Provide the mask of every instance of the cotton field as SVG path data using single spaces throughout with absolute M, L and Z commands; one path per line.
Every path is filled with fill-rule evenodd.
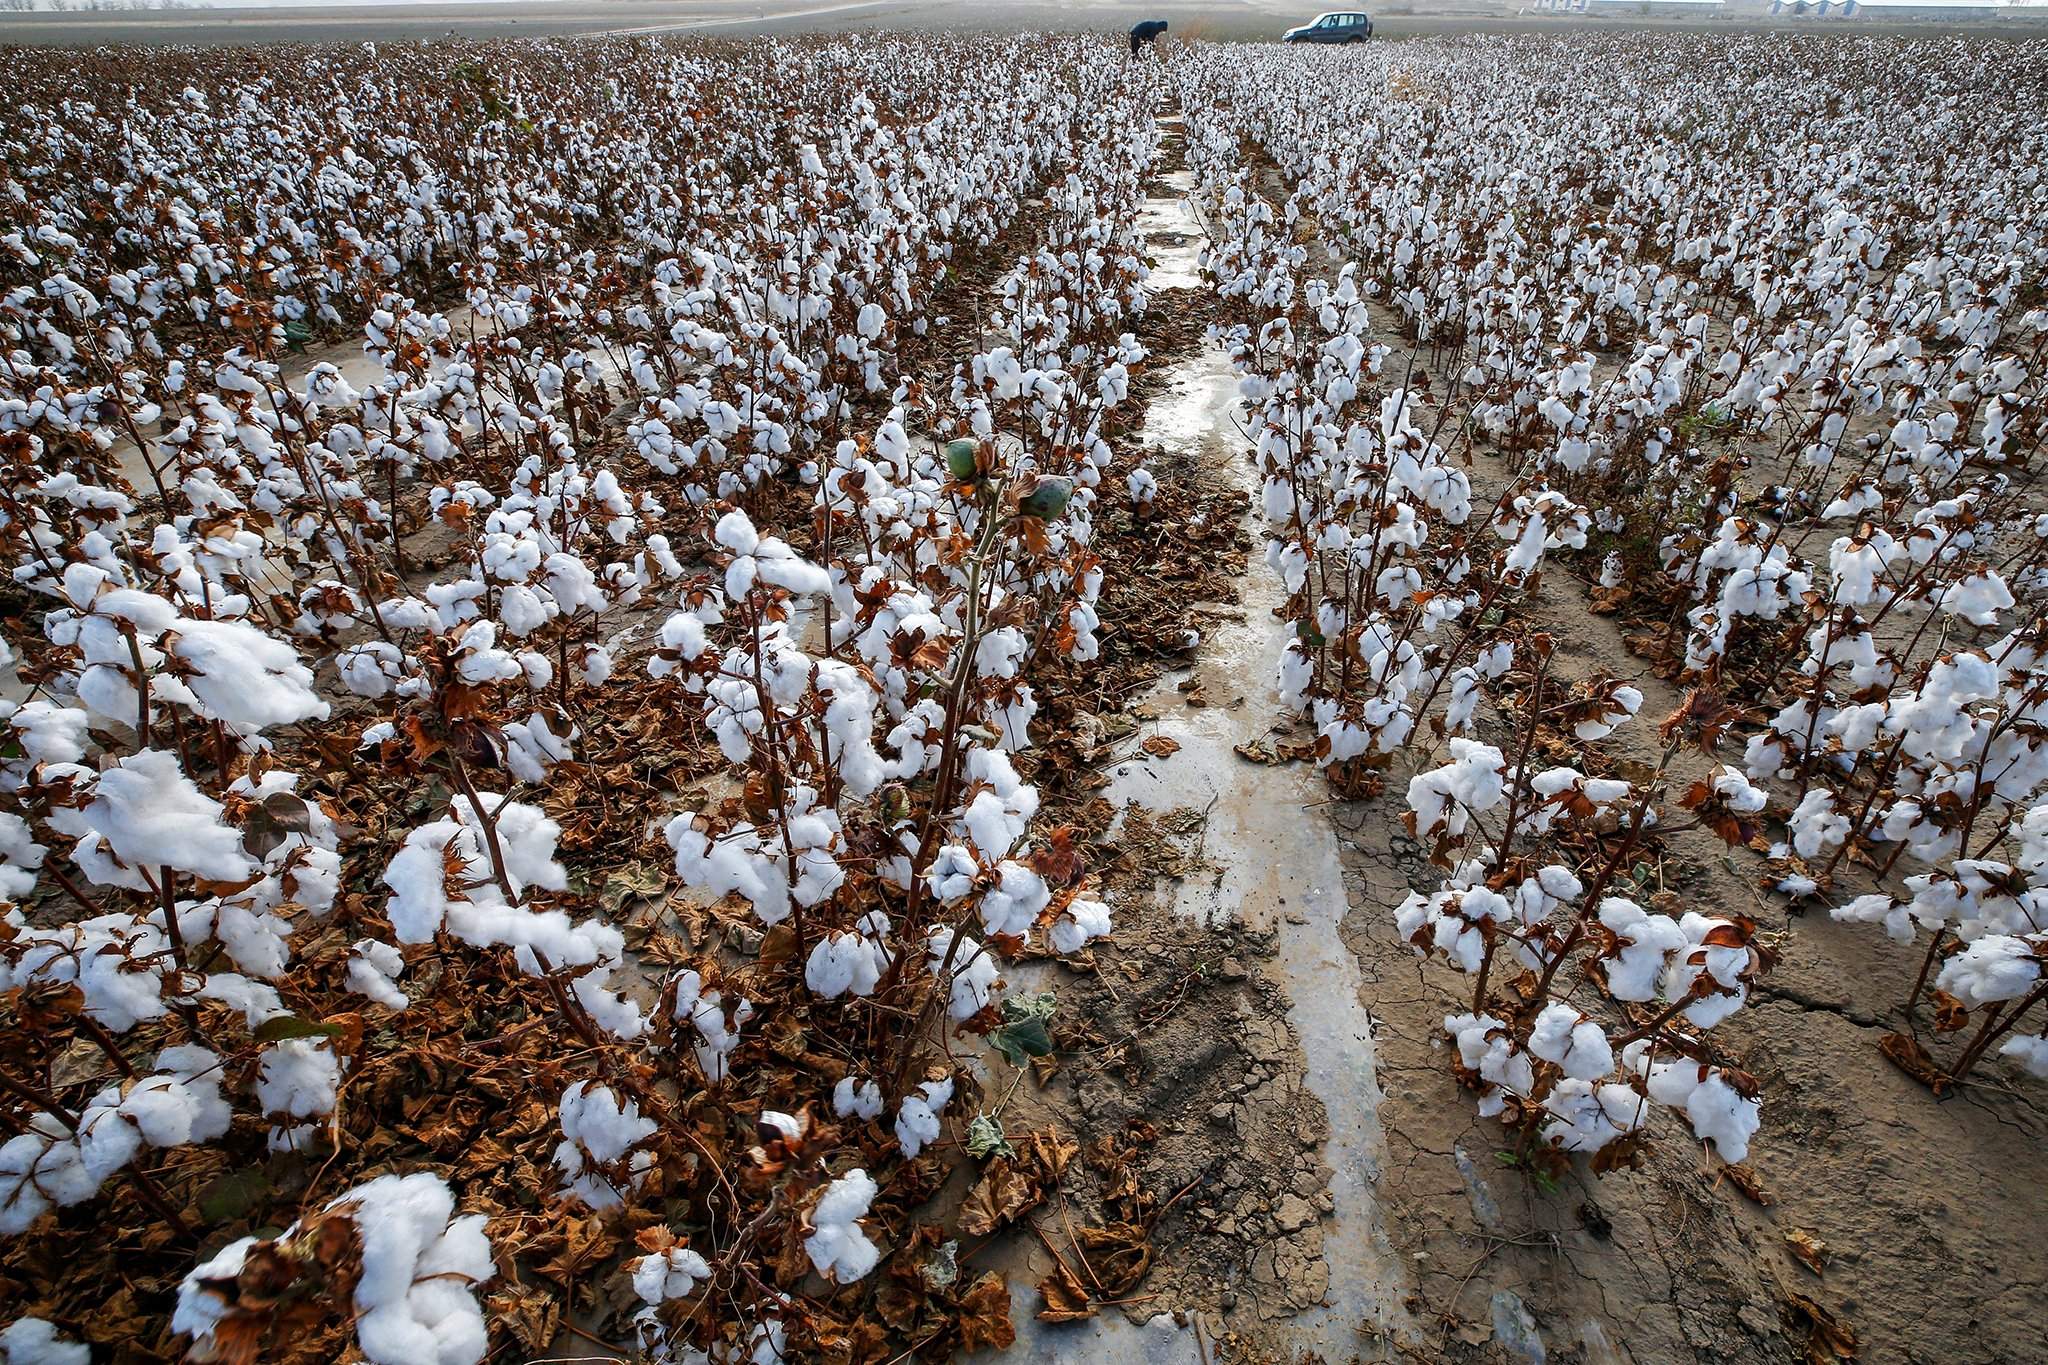
M 1664 30 L 1309 48 L 1083 34 L 594 39 L 9 53 L 0 137 L 0 1362 L 605 1360 L 870 1365 L 961 1356 L 1122 1361 L 2005 1361 L 2048 1357 L 2038 1307 L 2048 1036 L 2048 429 L 2048 42 Z

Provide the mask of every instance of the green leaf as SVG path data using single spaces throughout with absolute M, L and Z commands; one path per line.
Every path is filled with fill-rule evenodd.
M 1007 1139 L 1000 1122 L 986 1114 L 977 1114 L 969 1123 L 965 1141 L 969 1154 L 978 1159 L 983 1159 L 996 1155 L 1008 1157 L 1014 1155 L 1014 1149 Z
M 344 1029 L 339 1025 L 313 1021 L 287 1014 L 266 1020 L 254 1030 L 253 1037 L 257 1042 L 270 1043 L 293 1039 L 321 1037 L 332 1038 L 340 1036 Z
M 1005 1025 L 992 1031 L 989 1036 L 991 1044 L 1014 1065 L 1023 1066 L 1028 1057 L 1051 1055 L 1054 1048 L 1045 1020 L 1038 1018 L 1030 1018 Z
M 219 1224 L 244 1218 L 263 1205 L 274 1190 L 267 1174 L 261 1168 L 250 1168 L 242 1171 L 228 1173 L 211 1182 L 198 1196 L 198 1210 L 209 1223 Z

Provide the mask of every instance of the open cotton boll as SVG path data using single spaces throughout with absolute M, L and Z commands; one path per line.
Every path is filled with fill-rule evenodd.
M 2000 1048 L 2001 1055 L 2014 1059 L 2032 1076 L 2039 1078 L 2048 1078 L 2048 1036 L 2030 1035 L 2019 1035 L 2008 1039 Z
M 285 1039 L 262 1050 L 256 1086 L 258 1100 L 267 1116 L 301 1119 L 324 1116 L 333 1112 L 341 1073 L 341 1059 L 328 1047 L 329 1039 Z
M 1564 1004 L 1552 1002 L 1537 1016 L 1528 1040 L 1529 1051 L 1541 1059 L 1555 1063 L 1573 1080 L 1593 1081 L 1609 1074 L 1614 1069 L 1614 1057 L 1603 1028 Z
M 349 988 L 390 1009 L 402 1012 L 409 1007 L 409 998 L 396 984 L 405 967 L 403 956 L 395 946 L 368 938 L 357 941 L 352 947 L 347 970 L 347 983 Z
M 1678 922 L 1665 915 L 1648 913 L 1633 902 L 1616 896 L 1602 899 L 1599 915 L 1601 924 L 1616 936 L 1619 949 L 1604 960 L 1609 991 L 1617 1000 L 1643 1002 L 1655 1000 L 1672 956 L 1684 948 L 1689 940 Z
M 805 1240 L 806 1253 L 817 1271 L 840 1285 L 855 1282 L 870 1273 L 878 1262 L 879 1252 L 860 1227 L 858 1220 L 866 1215 L 878 1190 L 875 1181 L 860 1168 L 832 1181 L 810 1215 L 813 1232 Z
M 35 840 L 30 826 L 20 817 L 0 810 L 0 900 L 20 900 L 34 888 L 37 880 L 37 869 L 41 869 L 48 851 Z M 4 979 L 5 969 L 0 967 L 0 979 Z
M 962 935 L 950 968 L 952 977 L 949 1001 L 949 1016 L 957 1022 L 970 1018 L 989 1005 L 1001 970 L 993 956 L 972 938 Z M 927 939 L 928 956 L 933 973 L 938 973 L 954 937 L 954 930 L 941 926 L 932 930 Z
M 1049 937 L 1055 952 L 1065 956 L 1076 953 L 1088 943 L 1111 934 L 1113 926 L 1110 908 L 1101 901 L 1077 897 L 1069 902 L 1052 924 Z
M 85 709 L 58 705 L 47 700 L 37 699 L 23 703 L 7 717 L 7 723 L 17 734 L 24 752 L 37 763 L 78 763 L 84 759 L 91 717 Z
M 566 1139 L 555 1149 L 554 1162 L 564 1174 L 563 1193 L 601 1211 L 622 1203 L 622 1196 L 602 1168 L 616 1167 L 630 1156 L 628 1187 L 637 1189 L 651 1163 L 651 1155 L 631 1150 L 657 1132 L 658 1124 L 642 1116 L 635 1101 L 622 1101 L 606 1086 L 579 1081 L 566 1087 L 560 1103 L 560 1121 Z
M 1688 948 L 1671 960 L 1662 989 L 1663 998 L 1674 1001 L 1687 997 L 1702 974 L 1721 989 L 1685 1007 L 1683 1017 L 1698 1029 L 1710 1028 L 1737 1012 L 1747 1000 L 1747 985 L 1740 977 L 1750 966 L 1751 956 L 1747 947 L 1719 946 L 1708 941 L 1733 926 L 1731 921 L 1688 913 L 1679 919 L 1679 927 L 1686 937 Z
M 1760 1102 L 1744 1097 L 1717 1072 L 1711 1072 L 1690 1093 L 1684 1108 L 1696 1137 L 1713 1143 L 1717 1153 L 1725 1162 L 1736 1163 L 1746 1159 L 1750 1141 L 1760 1126 Z
M 807 959 L 805 977 L 808 988 L 822 998 L 833 999 L 848 993 L 861 997 L 871 995 L 888 965 L 889 957 L 884 946 L 858 933 L 835 932 L 820 939 Z
M 655 1306 L 671 1300 L 688 1296 L 700 1282 L 710 1277 L 711 1269 L 700 1254 L 684 1246 L 674 1246 L 664 1251 L 642 1257 L 631 1263 L 631 1277 L 634 1290 L 644 1303 Z
M 984 893 L 978 909 L 984 928 L 992 935 L 1021 937 L 1027 933 L 1050 901 L 1050 891 L 1036 872 L 1021 863 L 1005 860 L 996 866 L 997 884 Z
M 941 1080 L 925 1082 L 917 1091 L 905 1096 L 900 1103 L 895 1126 L 895 1131 L 905 1159 L 915 1158 L 925 1146 L 937 1140 L 941 1130 L 940 1115 L 953 1096 L 953 1080 L 949 1077 Z
M 1542 1128 L 1543 1139 L 1569 1152 L 1594 1153 L 1640 1127 L 1647 1106 L 1643 1098 L 1628 1086 L 1617 1083 L 1595 1084 L 1591 1079 L 1569 1078 L 1557 1082 L 1543 1101 L 1543 1109 L 1553 1117 Z
M 1636 714 L 1642 704 L 1643 694 L 1632 686 L 1622 686 L 1613 689 L 1608 698 L 1609 704 L 1596 719 L 1578 722 L 1573 729 L 1576 737 L 1582 741 L 1591 742 L 1604 738 L 1620 725 Z
M 727 1012 L 721 991 L 703 991 L 700 974 L 695 969 L 686 969 L 675 978 L 675 1016 L 692 1024 L 701 1041 L 694 1047 L 694 1055 L 708 1083 L 716 1085 L 727 1078 L 731 1055 L 741 1043 L 740 1029 L 753 1017 L 753 1006 L 743 997 Z
M 381 1176 L 328 1205 L 330 1211 L 354 1206 L 354 1218 L 362 1238 L 362 1274 L 355 1291 L 357 1339 L 366 1356 L 379 1365 L 475 1365 L 483 1356 L 488 1342 L 484 1320 L 472 1288 L 496 1274 L 481 1215 L 455 1218 L 452 1192 L 439 1177 L 427 1174 Z
M 1808 792 L 1785 822 L 1793 834 L 1793 848 L 1803 858 L 1815 858 L 1838 845 L 1848 836 L 1851 824 L 1847 817 L 1835 813 L 1834 793 L 1817 787 Z
M 474 1290 L 496 1274 L 482 1214 L 455 1218 L 453 1193 L 438 1175 L 383 1175 L 330 1201 L 318 1216 L 291 1225 L 273 1244 L 283 1265 L 299 1264 L 302 1231 L 315 1232 L 310 1225 L 337 1218 L 353 1222 L 360 1245 L 360 1271 L 352 1297 L 357 1345 L 372 1365 L 474 1365 L 484 1357 L 488 1334 Z M 214 1350 L 214 1337 L 241 1294 L 236 1279 L 259 1240 L 247 1236 L 227 1246 L 183 1278 L 172 1320 L 173 1331 L 193 1337 L 194 1355 Z
M 1911 944 L 1916 936 L 1915 923 L 1910 903 L 1897 902 L 1890 896 L 1880 892 L 1857 897 L 1842 905 L 1829 908 L 1830 917 L 1838 922 L 1861 923 L 1881 923 L 1888 937 L 1899 944 Z
M 187 667 L 181 678 L 200 703 L 203 713 L 249 731 L 327 717 L 330 709 L 313 689 L 313 677 L 290 644 L 272 637 L 247 622 L 227 620 L 183 620 L 163 637 L 163 648 Z
M 879 1085 L 873 1081 L 848 1075 L 838 1080 L 833 1093 L 834 1114 L 840 1118 L 857 1117 L 863 1120 L 872 1120 L 882 1112 L 883 1096 Z
M 174 753 L 148 748 L 128 756 L 100 775 L 93 800 L 83 811 L 84 820 L 129 867 L 168 867 L 213 881 L 238 882 L 254 875 L 258 868 L 242 847 L 240 832 L 225 824 L 223 807 L 204 794 L 183 772 Z
M 22 1317 L 0 1330 L 0 1365 L 90 1365 L 91 1352 L 89 1346 L 62 1338 L 53 1324 L 41 1318 Z
M 1968 944 L 1943 964 L 1937 978 L 1937 988 L 1954 996 L 1967 1008 L 1974 1009 L 1994 1003 L 2014 1000 L 2030 991 L 2041 978 L 2043 957 L 2048 951 L 2048 936 L 2032 940 L 2011 935 L 1988 935 Z

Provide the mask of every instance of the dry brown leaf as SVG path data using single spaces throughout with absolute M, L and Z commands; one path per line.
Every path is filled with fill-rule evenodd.
M 1168 757 L 1180 750 L 1180 743 L 1164 735 L 1153 735 L 1144 741 L 1140 747 L 1146 753 L 1160 758 Z
M 1922 1044 L 1909 1035 L 1895 1032 L 1884 1035 L 1879 1044 L 1880 1051 L 1901 1070 L 1939 1094 L 1947 1088 L 1948 1078 L 1936 1065 Z
M 1064 1263 L 1059 1262 L 1052 1273 L 1037 1284 L 1043 1304 L 1035 1316 L 1041 1321 L 1052 1322 L 1078 1321 L 1096 1316 L 1096 1311 L 1085 1288 Z
M 1761 1207 L 1768 1207 L 1776 1202 L 1763 1186 L 1757 1173 L 1745 1163 L 1736 1163 L 1724 1166 L 1721 1173 L 1743 1195 Z
M 1077 1234 L 1077 1241 L 1095 1282 L 1112 1298 L 1122 1297 L 1138 1284 L 1149 1270 L 1153 1249 L 1146 1230 L 1135 1223 L 1118 1223 L 1103 1227 L 1082 1227 Z
M 1007 1283 L 1003 1275 L 991 1271 L 982 1275 L 959 1301 L 961 1341 L 963 1348 L 970 1352 L 984 1349 L 1005 1350 L 1015 1343 L 1016 1335 L 1010 1316 L 1010 1301 Z
M 1858 1337 L 1852 1327 L 1810 1297 L 1790 1291 L 1785 1300 L 1796 1329 L 1803 1329 L 1805 1333 L 1802 1356 L 1807 1365 L 1834 1365 L 1835 1361 L 1855 1359 L 1859 1349 Z
M 1827 1244 L 1813 1233 L 1804 1229 L 1788 1228 L 1783 1234 L 1789 1252 L 1817 1276 L 1823 1272 L 1828 1253 Z
M 991 1161 L 963 1203 L 959 1228 L 963 1237 L 982 1238 L 1044 1200 L 1044 1192 L 1037 1182 L 1016 1167 L 1009 1159 L 998 1157 Z

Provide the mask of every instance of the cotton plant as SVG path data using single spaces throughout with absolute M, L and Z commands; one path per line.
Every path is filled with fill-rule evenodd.
M 1648 1136 L 1650 1100 L 1677 1111 L 1724 1161 L 1741 1162 L 1762 1118 L 1757 1082 L 1717 1057 L 1705 1033 L 1738 1012 L 1768 960 L 1749 920 L 1646 908 L 1628 895 L 1636 887 L 1616 878 L 1642 832 L 1653 824 L 1652 789 L 1561 768 L 1539 769 L 1489 744 L 1453 739 L 1448 764 L 1416 774 L 1408 791 L 1410 829 L 1450 872 L 1442 890 L 1412 893 L 1396 912 L 1397 926 L 1413 946 L 1474 980 L 1472 1009 L 1443 1020 L 1457 1048 L 1459 1076 L 1480 1092 L 1481 1116 L 1500 1116 L 1521 1134 L 1517 1158 L 1539 1169 L 1585 1153 L 1600 1171 L 1631 1163 Z M 1740 843 L 1763 798 L 1730 766 L 1685 794 L 1681 802 L 1721 837 Z M 1557 987 L 1573 976 L 1595 984 L 1630 1014 L 1623 1032 L 1556 997 Z M 1606 728 L 1628 712 L 1596 692 L 1554 708 L 1559 720 Z M 1576 867 L 1565 852 L 1602 825 L 1617 826 L 1615 849 Z M 1513 1001 L 1489 986 L 1496 968 L 1526 973 Z M 1533 733 L 1533 710 L 1519 723 Z M 1542 692 L 1539 670 L 1528 695 Z
M 260 1265 L 267 1279 L 313 1296 L 334 1295 L 331 1311 L 352 1317 L 357 1348 L 376 1365 L 475 1365 L 488 1351 L 487 1329 L 477 1290 L 497 1275 L 482 1215 L 457 1215 L 454 1195 L 437 1175 L 418 1173 L 380 1176 L 337 1197 L 272 1240 L 248 1236 L 232 1242 L 187 1274 L 179 1286 L 172 1329 L 191 1338 L 193 1352 L 203 1357 L 231 1348 L 230 1342 L 261 1344 L 294 1330 L 276 1298 L 247 1293 L 244 1286 Z

